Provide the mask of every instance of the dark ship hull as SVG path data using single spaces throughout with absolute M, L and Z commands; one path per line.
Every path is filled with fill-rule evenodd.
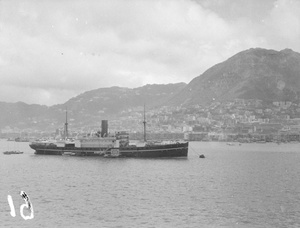
M 114 149 L 109 152 L 105 153 L 104 157 L 135 157 L 146 158 L 167 157 L 187 157 L 188 153 L 188 142 L 184 142 L 186 143 L 176 143 L 165 145 L 151 145 L 143 147 L 130 148 L 130 147 L 126 148 L 122 148 L 118 151 L 117 149 L 114 153 Z
M 54 143 L 31 143 L 30 147 L 35 150 L 35 154 L 60 155 L 86 156 L 91 156 L 116 157 L 151 158 L 162 157 L 187 157 L 188 153 L 188 142 L 182 142 L 180 143 L 173 143 L 161 145 L 148 145 L 141 147 L 136 147 L 130 146 L 122 148 L 107 148 L 101 147 L 97 148 L 93 147 L 85 147 L 77 148 L 72 145 L 72 146 L 57 147 Z

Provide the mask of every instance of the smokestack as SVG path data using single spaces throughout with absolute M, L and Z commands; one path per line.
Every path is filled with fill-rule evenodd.
M 108 132 L 108 120 L 102 120 L 101 127 L 101 137 L 107 136 Z

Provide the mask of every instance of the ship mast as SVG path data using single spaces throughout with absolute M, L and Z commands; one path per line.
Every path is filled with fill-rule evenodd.
M 145 103 L 144 106 L 144 122 L 143 120 L 144 128 L 144 142 L 146 142 L 146 122 L 145 109 Z
M 65 139 L 69 138 L 68 137 L 68 118 L 67 114 L 68 116 L 67 107 L 66 109 L 66 116 L 65 129 Z

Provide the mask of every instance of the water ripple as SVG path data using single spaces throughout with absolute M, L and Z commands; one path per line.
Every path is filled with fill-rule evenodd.
M 10 227 L 131 227 L 281 227 L 300 227 L 300 161 L 299 144 L 294 144 L 289 146 L 273 144 L 264 145 L 248 144 L 238 147 L 230 147 L 220 143 L 191 143 L 192 150 L 205 152 L 206 159 L 199 159 L 196 154 L 190 153 L 189 159 L 110 159 L 83 157 L 42 156 L 33 155 L 31 150 L 20 156 L 8 156 L 0 155 L 1 171 L 0 219 L 3 226 Z M 14 218 L 9 215 L 9 208 L 6 197 L 8 193 L 12 195 L 17 213 L 20 205 L 24 202 L 18 194 L 20 190 L 26 191 L 32 201 L 35 212 L 35 218 L 30 221 L 23 221 L 19 214 Z

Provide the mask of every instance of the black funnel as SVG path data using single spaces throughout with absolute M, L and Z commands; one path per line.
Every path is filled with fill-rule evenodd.
M 101 137 L 106 137 L 108 134 L 108 120 L 102 120 L 101 127 Z

